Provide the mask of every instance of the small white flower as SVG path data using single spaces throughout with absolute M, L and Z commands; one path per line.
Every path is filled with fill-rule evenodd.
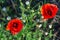
M 23 20 L 24 23 L 27 21 Z
M 6 8 L 4 7 L 1 9 L 4 11 L 6 11 Z
M 22 19 L 22 17 L 19 18 Z
M 41 18 L 44 18 L 42 15 Z
M 52 25 L 49 25 L 49 28 L 52 28 Z
M 42 24 L 40 24 L 39 27 L 40 29 L 42 26 Z
M 42 26 L 42 24 L 38 25 L 37 23 L 36 27 L 41 28 Z
M 26 1 L 26 5 L 29 5 L 29 1 Z
M 7 20 L 11 20 L 11 17 L 9 16 L 8 15 Z
M 48 32 L 45 32 L 45 35 L 48 35 Z

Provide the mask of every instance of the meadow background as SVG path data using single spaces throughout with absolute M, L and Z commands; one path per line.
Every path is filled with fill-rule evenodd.
M 0 40 L 60 40 L 60 0 L 0 0 Z M 58 6 L 59 10 L 56 16 L 57 16 L 55 20 L 54 18 L 52 19 L 47 20 L 49 21 L 42 22 L 42 16 L 40 10 L 40 9 L 43 4 L 47 4 L 45 3 L 49 3 L 56 4 Z M 9 21 L 10 20 L 14 18 L 18 18 L 22 20 L 24 24 L 24 26 L 21 32 L 16 35 L 15 34 L 14 36 L 10 33 L 11 32 L 6 30 L 6 26 Z

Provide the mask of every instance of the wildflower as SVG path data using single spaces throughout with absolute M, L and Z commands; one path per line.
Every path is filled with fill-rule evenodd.
M 22 19 L 22 17 L 19 18 Z
M 9 31 L 13 34 L 11 35 L 14 35 L 18 33 L 22 30 L 23 26 L 23 25 L 22 21 L 16 18 L 11 20 L 10 20 L 7 25 L 6 30 L 11 30 Z
M 11 20 L 11 17 L 9 16 L 8 15 L 7 20 Z
M 6 12 L 6 8 L 4 7 L 3 6 L 2 11 Z
M 49 25 L 49 28 L 52 28 L 52 25 Z
M 58 10 L 58 9 L 57 5 L 51 4 L 47 3 L 49 4 L 44 4 L 41 8 L 40 10 L 42 15 L 44 18 L 44 19 L 48 19 L 53 18 L 56 14 Z
M 26 5 L 29 5 L 29 1 L 26 1 Z
M 45 35 L 48 35 L 48 32 L 45 32 Z
M 23 20 L 24 24 L 26 21 L 27 20 Z
M 41 25 L 40 23 L 39 28 L 42 27 L 42 23 Z
M 40 24 L 38 25 L 37 23 L 36 27 L 41 28 L 42 26 L 42 24 Z

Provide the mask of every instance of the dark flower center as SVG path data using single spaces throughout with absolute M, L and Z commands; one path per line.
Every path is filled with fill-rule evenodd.
M 52 11 L 51 10 L 47 10 L 48 15 L 52 16 Z
M 18 24 L 17 23 L 13 23 L 13 27 L 17 28 L 18 26 Z

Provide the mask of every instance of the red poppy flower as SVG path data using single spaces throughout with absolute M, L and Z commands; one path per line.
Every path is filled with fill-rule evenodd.
M 53 18 L 56 14 L 58 10 L 58 9 L 57 5 L 51 4 L 47 3 L 49 4 L 44 4 L 41 8 L 41 13 L 44 18 L 44 19 L 48 19 Z
M 23 27 L 23 25 L 22 21 L 16 18 L 17 19 L 13 19 L 9 21 L 7 25 L 6 30 L 10 30 L 10 32 L 14 35 L 21 31 Z

